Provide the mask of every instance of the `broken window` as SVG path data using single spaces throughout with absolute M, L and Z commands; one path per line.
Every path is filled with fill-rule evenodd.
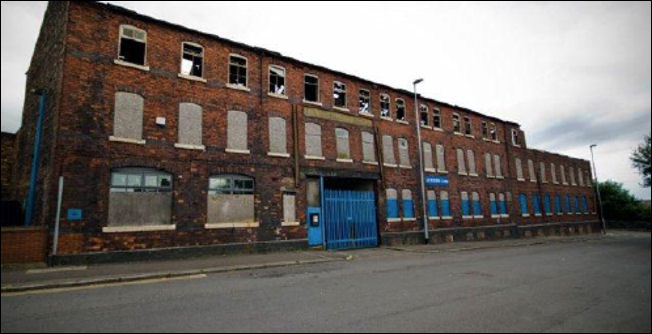
M 172 185 L 172 178 L 170 174 L 147 168 L 124 168 L 113 171 L 111 177 L 111 181 L 110 192 L 167 192 L 171 191 Z
M 441 128 L 441 117 L 440 110 L 438 109 L 433 109 L 433 127 L 436 128 Z
M 380 113 L 381 117 L 391 118 L 390 111 L 390 99 L 389 95 L 385 94 L 381 94 L 380 97 Z
M 517 130 L 516 129 L 512 129 L 511 133 L 512 135 L 512 142 L 514 146 L 520 146 L 519 134 Z
M 487 122 L 483 121 L 482 122 L 482 137 L 483 139 L 487 139 L 489 137 L 489 133 L 488 126 Z
M 247 87 L 247 59 L 241 56 L 235 55 L 230 55 L 229 60 L 229 84 L 232 85 L 244 87 Z
M 453 114 L 453 131 L 456 133 L 461 133 L 461 129 L 460 118 L 459 114 Z
M 396 119 L 401 121 L 405 121 L 406 120 L 405 107 L 405 102 L 401 99 L 397 99 L 396 102 Z
M 497 127 L 495 123 L 491 123 L 490 126 L 490 137 L 493 141 L 497 141 L 498 139 Z
M 238 175 L 220 175 L 218 176 L 213 176 L 209 178 L 209 183 L 208 194 L 210 195 L 223 194 L 234 195 L 253 194 L 254 190 L 254 180 L 250 177 Z
M 269 68 L 269 93 L 280 95 L 286 95 L 285 78 L 285 69 L 279 66 L 271 65 Z
M 334 106 L 337 107 L 342 108 L 346 108 L 346 85 L 340 82 L 335 81 L 333 85 L 333 92 Z
M 171 224 L 172 193 L 172 175 L 158 170 L 147 168 L 120 168 L 111 172 L 108 218 L 108 226 L 135 226 Z
M 421 106 L 420 104 L 420 113 L 421 119 L 420 124 L 423 126 L 429 126 L 429 119 L 428 112 L 428 108 L 427 106 L 422 104 Z
M 472 126 L 470 118 L 467 116 L 464 117 L 465 129 L 465 134 L 470 136 L 471 134 L 472 136 Z
M 184 42 L 182 45 L 182 53 L 183 51 L 181 62 L 181 74 L 191 76 L 197 77 L 201 78 L 203 74 L 203 48 L 199 45 L 193 43 Z
M 371 113 L 370 104 L 370 92 L 366 90 L 360 89 L 359 92 L 359 112 L 362 113 L 367 113 L 367 114 Z
M 128 25 L 120 25 L 120 37 L 119 54 L 118 59 L 122 61 L 138 65 L 144 66 L 146 62 L 146 38 L 147 36 L 145 31 Z
M 304 100 L 311 102 L 319 102 L 319 81 L 318 77 L 311 75 L 306 74 L 304 77 Z

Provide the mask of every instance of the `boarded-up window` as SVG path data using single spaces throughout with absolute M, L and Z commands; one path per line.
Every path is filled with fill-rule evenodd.
M 391 136 L 387 135 L 383 135 L 382 139 L 383 149 L 383 155 L 384 163 L 394 165 L 396 164 L 393 147 L 393 139 Z
M 415 217 L 414 212 L 414 206 L 411 194 L 411 190 L 407 189 L 403 189 L 402 192 L 402 203 L 403 217 L 406 218 L 413 218 Z
M 269 117 L 269 151 L 275 153 L 287 153 L 286 123 L 285 119 L 278 117 Z
M 460 195 L 460 202 L 462 214 L 463 218 L 467 218 L 471 217 L 471 212 L 469 200 L 467 192 L 461 192 Z
M 320 190 L 319 179 L 315 178 L 308 178 L 306 182 L 306 196 L 307 206 L 312 207 L 321 207 L 320 198 Z
M 207 212 L 207 223 L 248 223 L 254 221 L 254 180 L 249 177 L 238 175 L 217 175 L 209 178 Z
M 515 164 L 517 176 L 518 181 L 519 180 L 524 180 L 522 164 L 521 160 L 518 158 L 516 158 L 515 160 Z
M 533 161 L 530 159 L 528 159 L 528 169 L 529 177 L 531 182 L 536 182 L 537 179 L 536 178 L 535 172 L 534 165 Z
M 494 168 L 496 177 L 500 178 L 503 177 L 502 172 L 501 164 L 501 160 L 500 155 L 494 155 Z
M 442 217 L 446 218 L 451 216 L 449 196 L 447 191 L 441 191 L 440 194 L 441 209 L 441 213 Z
M 428 217 L 437 217 L 439 216 L 439 212 L 436 200 L 436 195 L 434 190 L 428 190 L 427 193 L 427 201 Z
M 584 180 L 583 176 L 584 176 L 581 169 L 579 168 L 578 167 L 577 172 L 579 184 L 580 186 L 584 186 Z
M 432 170 L 434 169 L 433 162 L 432 148 L 430 143 L 424 142 L 423 143 L 423 150 L 424 168 L 427 170 Z
M 202 107 L 193 103 L 180 103 L 179 108 L 179 130 L 178 128 L 179 143 L 193 145 L 202 145 Z
M 237 111 L 228 111 L 227 136 L 227 148 L 235 150 L 247 150 L 247 115 L 245 112 Z
M 466 174 L 466 168 L 465 164 L 464 151 L 461 149 L 457 149 L 456 151 L 457 153 L 458 174 Z
M 474 152 L 471 150 L 467 150 L 467 158 L 468 162 L 469 174 L 473 175 L 477 175 L 476 167 L 475 158 Z
M 292 223 L 296 222 L 296 214 L 295 199 L 296 195 L 293 193 L 283 193 L 283 216 L 284 214 L 283 222 L 288 223 Z
M 574 170 L 572 167 L 569 167 L 569 173 L 571 185 L 576 185 L 575 175 Z
M 387 218 L 398 218 L 398 205 L 397 192 L 395 189 L 389 188 L 387 189 L 386 190 L 386 198 Z
M 408 149 L 408 143 L 407 139 L 403 138 L 399 138 L 398 140 L 398 144 L 400 161 L 400 165 L 405 166 L 410 166 L 409 156 Z
M 560 170 L 561 178 L 563 184 L 567 184 L 567 181 L 565 173 L 565 169 L 563 165 L 561 165 L 559 166 Z
M 492 157 L 490 153 L 486 153 L 484 159 L 485 157 L 485 163 L 486 173 L 487 177 L 493 177 L 494 175 L 493 170 Z
M 476 192 L 472 192 L 472 197 L 471 195 L 472 202 L 473 216 L 478 217 L 482 217 L 482 206 L 480 201 L 479 194 Z
M 305 123 L 305 136 L 306 156 L 322 157 L 321 129 L 320 125 L 313 123 Z
M 372 133 L 364 131 L 361 132 L 362 141 L 363 157 L 363 161 L 370 162 L 375 162 L 376 160 L 375 152 L 374 137 Z
M 336 138 L 337 154 L 337 159 L 350 159 L 349 144 L 349 132 L 345 129 L 340 128 L 336 128 L 335 131 Z
M 123 168 L 112 171 L 111 175 L 108 222 L 108 226 L 139 226 L 171 224 L 172 189 L 172 176 L 168 173 L 146 168 Z
M 546 173 L 545 164 L 544 162 L 540 162 L 540 178 L 542 183 L 546 183 L 547 181 Z
M 436 147 L 437 163 L 437 167 L 439 172 L 445 172 L 446 170 L 445 157 L 444 149 L 443 145 L 439 144 Z
M 555 163 L 550 163 L 550 169 L 552 182 L 555 184 L 559 183 L 558 182 L 556 175 Z
M 114 119 L 114 137 L 142 140 L 143 116 L 143 108 L 144 100 L 142 96 L 136 94 L 124 92 L 115 92 Z

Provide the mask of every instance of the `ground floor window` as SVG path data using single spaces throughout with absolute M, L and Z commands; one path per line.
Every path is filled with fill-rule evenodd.
M 228 174 L 211 176 L 208 184 L 207 223 L 211 224 L 218 223 L 250 223 L 254 222 L 254 182 L 253 178 L 241 175 L 232 175 Z
M 108 226 L 124 226 L 159 225 L 170 224 L 171 220 L 172 191 L 172 177 L 169 173 L 147 168 L 122 168 L 114 170 L 111 174 L 109 201 L 109 209 Z

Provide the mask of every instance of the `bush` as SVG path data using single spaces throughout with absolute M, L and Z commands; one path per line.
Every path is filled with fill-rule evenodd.
M 600 194 L 602 199 L 604 215 L 609 227 L 614 228 L 622 228 L 643 229 L 650 230 L 651 220 L 651 208 L 638 200 L 625 189 L 622 184 L 614 181 L 607 181 L 600 183 Z

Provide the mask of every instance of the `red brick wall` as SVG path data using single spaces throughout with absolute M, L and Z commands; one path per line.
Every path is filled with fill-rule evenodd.
M 385 216 L 385 188 L 411 189 L 417 218 L 422 217 L 413 97 L 409 92 L 394 89 L 236 43 L 215 38 L 116 10 L 98 3 L 71 3 L 67 17 L 62 90 L 59 97 L 56 147 L 53 164 L 47 170 L 65 176 L 62 212 L 69 208 L 83 209 L 83 220 L 72 222 L 62 218 L 61 227 L 62 238 L 69 236 L 73 247 L 62 247 L 62 253 L 120 250 L 193 245 L 299 239 L 306 238 L 305 224 L 297 227 L 282 227 L 282 191 L 297 190 L 297 219 L 305 220 L 305 176 L 315 172 L 353 177 L 364 176 L 377 179 L 379 228 L 384 233 L 422 230 L 422 223 L 415 221 L 388 222 Z M 496 223 L 492 218 L 461 220 L 459 193 L 476 191 L 480 194 L 485 217 L 490 216 L 488 193 L 511 192 L 514 199 L 520 190 L 539 191 L 535 185 L 516 183 L 512 152 L 573 164 L 589 164 L 584 161 L 512 147 L 509 131 L 519 125 L 429 99 L 423 99 L 431 113 L 434 107 L 440 108 L 444 131 L 422 129 L 423 140 L 445 146 L 452 220 L 430 222 L 430 228 L 491 225 Z M 125 233 L 102 233 L 102 227 L 107 225 L 110 170 L 126 166 L 152 167 L 174 174 L 172 221 L 176 226 L 176 231 Z M 304 124 L 308 119 L 303 113 L 303 73 L 319 75 L 322 110 L 353 115 L 358 113 L 358 88 L 370 90 L 374 128 L 393 137 L 395 156 L 398 161 L 397 138 L 407 138 L 412 169 L 385 168 L 382 176 L 378 167 L 363 164 L 359 127 L 331 120 L 309 118 L 322 126 L 323 161 L 304 160 Z M 260 224 L 259 228 L 216 230 L 205 230 L 208 177 L 221 173 L 247 174 L 256 180 L 255 215 Z M 115 91 L 136 92 L 144 97 L 143 145 L 112 142 L 107 139 L 113 134 L 113 106 Z M 120 24 L 129 24 L 147 31 L 147 64 L 151 70 L 145 71 L 114 64 L 118 50 L 119 28 Z M 177 140 L 178 106 L 180 102 L 194 102 L 203 107 L 203 142 L 207 151 L 184 150 L 173 147 Z M 295 157 L 285 158 L 268 157 L 268 115 L 286 118 L 288 152 L 294 153 L 294 135 L 291 123 L 293 106 L 297 108 L 300 182 L 294 185 Z M 226 153 L 226 117 L 229 110 L 245 111 L 248 116 L 248 155 Z M 180 46 L 186 40 L 204 46 L 204 83 L 179 78 Z M 228 76 L 228 57 L 231 52 L 248 58 L 249 93 L 224 86 Z M 392 104 L 392 115 L 395 116 L 395 98 L 403 98 L 409 125 L 379 119 L 379 93 L 389 93 Z M 266 95 L 268 64 L 285 66 L 288 100 Z M 336 162 L 334 127 L 343 127 L 349 129 L 352 163 Z M 479 176 L 457 176 L 456 148 L 473 149 Z M 501 155 L 504 180 L 485 178 L 483 154 L 487 152 Z M 453 135 L 452 112 L 471 117 L 475 138 Z M 336 79 L 347 84 L 347 112 L 333 110 L 332 85 Z M 482 120 L 497 123 L 500 143 L 484 141 L 481 137 Z M 517 205 L 511 205 L 511 222 L 521 223 Z M 155 125 L 155 117 L 166 117 L 166 127 Z M 51 197 L 47 203 L 54 203 L 57 198 Z M 54 176 L 50 185 L 56 190 Z M 526 140 L 521 132 L 522 148 Z
M 1 235 L 1 264 L 17 263 L 42 262 L 45 260 L 47 239 L 47 231 L 43 228 L 28 228 L 17 227 L 13 228 L 2 228 Z
M 8 133 L 2 132 L 0 141 L 1 145 L 1 185 L 2 190 L 1 192 L 3 200 L 13 198 L 12 185 L 13 179 L 12 174 L 16 161 L 16 135 Z

